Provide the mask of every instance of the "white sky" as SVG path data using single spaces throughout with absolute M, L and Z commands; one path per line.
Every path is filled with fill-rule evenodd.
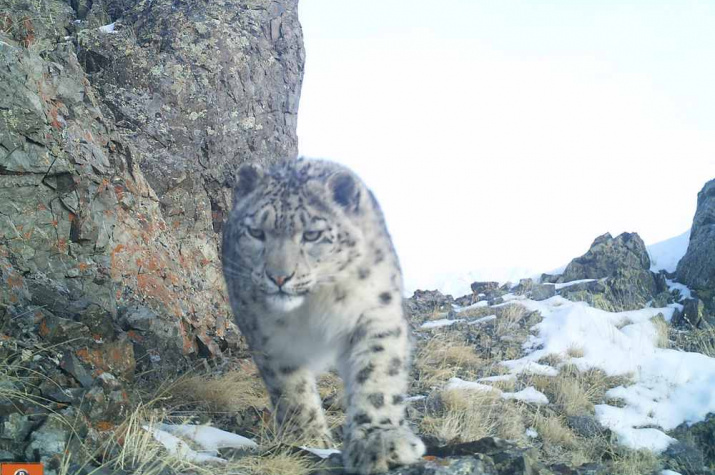
M 553 269 L 584 253 L 597 234 L 637 231 L 648 244 L 667 239 L 690 229 L 698 191 L 715 173 L 715 2 L 645 0 L 640 2 L 557 0 L 545 2 L 505 0 L 301 0 L 299 9 L 308 54 L 298 124 L 301 155 L 336 160 L 353 168 L 375 192 L 384 209 L 405 273 L 407 288 L 438 288 L 459 294 L 468 292 L 468 282 L 478 279 L 506 280 Z

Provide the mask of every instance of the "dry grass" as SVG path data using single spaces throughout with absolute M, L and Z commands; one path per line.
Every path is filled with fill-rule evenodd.
M 651 452 L 646 450 L 634 451 L 625 449 L 618 447 L 612 447 L 610 455 L 613 461 L 611 467 L 614 473 L 621 475 L 640 475 L 653 473 L 660 468 L 660 464 L 656 455 Z
M 191 402 L 214 412 L 240 411 L 251 407 L 260 409 L 268 406 L 268 396 L 255 364 L 249 360 L 242 362 L 240 368 L 220 375 L 187 374 L 168 387 L 167 392 L 177 400 Z
M 283 450 L 266 456 L 249 456 L 238 459 L 231 464 L 232 471 L 227 473 L 238 473 L 248 475 L 306 475 L 315 471 L 315 463 L 300 454 L 292 453 L 287 450 Z
M 428 413 L 422 420 L 420 424 L 422 432 L 436 437 L 445 442 L 461 442 L 477 440 L 489 436 L 496 436 L 512 440 L 520 440 L 524 438 L 525 427 L 523 421 L 521 405 L 515 402 L 502 400 L 497 391 L 479 391 L 447 390 L 438 394 L 438 403 L 439 409 Z
M 415 352 L 414 366 L 417 373 L 417 385 L 419 390 L 426 390 L 441 386 L 446 380 L 459 374 L 463 376 L 475 375 L 479 369 L 489 363 L 479 356 L 472 345 L 467 344 L 463 337 L 455 332 L 446 332 L 437 335 L 420 345 Z
M 567 350 L 566 355 L 572 358 L 582 358 L 584 355 L 584 351 L 582 347 L 575 345 L 571 345 Z
M 508 334 L 512 332 L 520 321 L 526 316 L 527 312 L 526 308 L 518 304 L 510 304 L 497 308 L 497 318 L 495 322 L 495 334 L 500 337 Z
M 668 348 L 670 345 L 669 335 L 670 333 L 670 327 L 664 318 L 662 314 L 658 314 L 658 315 L 650 320 L 653 325 L 656 331 L 657 338 L 655 343 L 657 347 L 662 348 Z
M 715 357 L 715 327 L 704 322 L 702 328 L 695 328 L 687 330 L 681 330 L 670 328 L 670 336 L 674 347 L 687 351 L 700 353 L 710 357 Z
M 71 459 L 75 464 L 79 463 L 80 469 L 77 473 L 83 473 L 82 469 L 97 466 L 110 473 L 120 470 L 130 473 L 145 475 L 189 474 L 198 475 L 232 475 L 238 473 L 246 475 L 305 475 L 316 470 L 316 465 L 311 459 L 292 451 L 270 434 L 267 430 L 263 430 L 257 442 L 261 448 L 258 453 L 234 453 L 225 464 L 209 463 L 194 463 L 169 452 L 143 427 L 154 427 L 159 423 L 167 420 L 165 412 L 153 406 L 159 400 L 155 400 L 146 406 L 138 406 L 121 426 L 112 432 L 99 450 L 80 459 L 77 455 L 67 452 L 58 475 L 76 475 L 69 470 L 70 465 L 67 459 Z M 199 449 L 192 441 L 186 441 L 188 445 L 195 449 Z
M 546 415 L 537 412 L 532 419 L 532 425 L 536 430 L 544 442 L 560 446 L 564 448 L 575 448 L 577 436 L 565 423 L 563 417 L 556 415 Z

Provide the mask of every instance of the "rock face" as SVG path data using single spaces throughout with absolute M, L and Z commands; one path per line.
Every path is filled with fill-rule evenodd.
M 676 273 L 678 280 L 697 292 L 698 296 L 704 301 L 711 313 L 715 314 L 715 178 L 707 183 L 698 194 L 697 207 L 692 227 L 690 240 L 686 254 L 678 264 Z
M 564 296 L 581 300 L 587 300 L 592 304 L 608 310 L 622 311 L 642 308 L 660 292 L 666 290 L 662 284 L 650 270 L 650 260 L 644 243 L 636 233 L 624 233 L 614 238 L 607 232 L 595 240 L 586 254 L 571 261 L 558 281 L 565 282 L 587 279 L 600 279 L 600 290 L 589 293 L 579 287 L 568 288 L 562 292 Z
M 55 316 L 85 323 L 91 331 L 112 338 L 112 326 L 154 336 L 161 345 L 173 345 L 184 354 L 218 350 L 214 336 L 222 338 L 230 326 L 218 261 L 217 235 L 229 205 L 233 172 L 244 161 L 266 161 L 297 155 L 296 118 L 304 58 L 296 1 L 223 1 L 195 8 L 189 3 L 157 0 L 150 2 L 75 2 L 75 11 L 66 1 L 17 2 L 3 0 L 0 18 L 2 41 L 0 48 L 0 273 L 4 286 L 0 301 L 12 311 L 37 304 Z M 111 28 L 97 27 L 113 21 Z
M 80 400 L 108 425 L 124 416 L 121 385 L 140 371 L 160 375 L 179 369 L 193 356 L 218 355 L 223 348 L 241 349 L 227 305 L 218 257 L 218 234 L 230 204 L 230 188 L 235 169 L 246 160 L 264 162 L 297 155 L 296 118 L 304 60 L 301 29 L 297 17 L 297 0 L 224 0 L 213 2 L 95 0 L 27 2 L 0 0 L 0 336 L 3 342 L 17 342 L 31 357 L 35 349 L 53 345 L 58 358 L 31 359 L 26 365 L 57 380 L 65 392 L 47 384 L 40 396 L 64 405 Z M 19 440 L 0 448 L 20 456 L 26 449 Z M 34 414 L 33 427 L 50 427 L 41 414 Z M 13 345 L 0 345 L 3 359 Z

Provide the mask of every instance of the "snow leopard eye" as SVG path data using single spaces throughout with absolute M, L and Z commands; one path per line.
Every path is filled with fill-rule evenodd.
M 248 234 L 255 239 L 262 241 L 265 239 L 265 234 L 263 230 L 255 228 L 248 227 Z
M 305 242 L 314 242 L 318 240 L 322 235 L 322 231 L 307 231 L 303 234 L 303 238 Z

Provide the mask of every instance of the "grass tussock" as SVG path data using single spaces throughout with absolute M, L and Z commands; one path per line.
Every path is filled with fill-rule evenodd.
M 638 475 L 654 473 L 660 468 L 660 463 L 657 456 L 651 452 L 646 450 L 641 450 L 637 451 L 625 449 L 620 447 L 612 446 L 610 452 L 610 456 L 612 460 L 611 468 L 613 472 L 622 475 Z
M 687 330 L 681 330 L 670 328 L 670 338 L 673 347 L 686 351 L 700 353 L 710 357 L 715 357 L 715 326 L 703 322 L 701 328 L 690 328 Z
M 503 306 L 497 309 L 497 318 L 495 322 L 495 334 L 500 337 L 512 333 L 518 324 L 528 313 L 527 309 L 523 306 L 515 303 Z
M 670 340 L 669 336 L 670 332 L 670 327 L 666 321 L 662 314 L 658 314 L 658 315 L 650 320 L 654 327 L 656 331 L 656 338 L 655 345 L 659 348 L 668 348 L 670 345 Z
M 449 390 L 438 393 L 436 405 L 438 409 L 428 412 L 420 423 L 421 432 L 431 435 L 445 442 L 463 442 L 477 440 L 490 435 L 512 440 L 520 440 L 524 438 L 525 426 L 523 421 L 521 405 L 515 402 L 502 400 L 497 391 L 478 391 Z
M 241 363 L 240 368 L 219 375 L 189 374 L 184 376 L 170 386 L 167 392 L 177 400 L 196 404 L 210 411 L 221 412 L 244 410 L 248 408 L 264 408 L 268 406 L 269 399 L 255 364 L 248 360 Z
M 479 370 L 489 363 L 477 354 L 473 345 L 467 343 L 463 336 L 456 332 L 445 332 L 434 336 L 419 346 L 415 351 L 414 366 L 417 378 L 414 384 L 416 391 L 423 392 L 442 386 L 449 378 L 457 376 L 467 378 L 476 376 Z

